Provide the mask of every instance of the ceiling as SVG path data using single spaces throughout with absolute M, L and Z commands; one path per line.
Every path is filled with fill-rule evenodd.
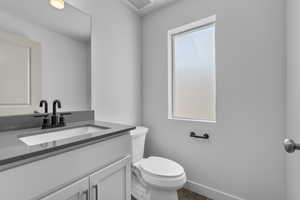
M 45 27 L 51 30 L 68 36 L 80 41 L 89 42 L 91 37 L 91 17 L 88 15 L 73 7 L 67 3 L 65 3 L 65 9 L 61 10 L 56 9 L 50 6 L 47 0 L 0 0 L 0 9 L 1 9 L 14 15 L 31 22 Z M 161 8 L 167 5 L 175 2 L 180 0 L 122 0 L 132 8 L 140 15 L 142 16 Z
M 125 2 L 132 8 L 140 15 L 142 15 L 142 16 L 154 11 L 177 1 L 179 0 L 122 0 Z
M 0 0 L 0 8 L 14 15 L 31 22 L 45 27 L 51 30 L 68 36 L 74 39 L 86 42 L 90 41 L 91 33 L 91 17 L 66 3 L 65 4 L 65 9 L 61 10 L 56 9 L 50 6 L 47 0 Z

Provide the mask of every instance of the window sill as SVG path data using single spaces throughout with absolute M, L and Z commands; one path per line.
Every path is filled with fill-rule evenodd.
M 186 118 L 172 117 L 168 117 L 169 120 L 173 120 L 184 121 L 194 122 L 205 123 L 210 123 L 215 124 L 216 122 L 216 120 L 204 120 L 192 119 Z

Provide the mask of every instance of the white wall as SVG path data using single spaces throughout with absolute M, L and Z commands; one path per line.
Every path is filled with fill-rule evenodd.
M 285 83 L 284 0 L 182 0 L 177 3 L 144 17 L 142 22 L 143 54 L 143 124 L 151 129 L 148 139 L 146 150 L 148 154 L 168 157 L 177 161 L 183 165 L 187 173 L 189 180 L 196 182 L 192 186 L 218 200 L 242 198 L 248 200 L 285 200 L 284 152 L 282 146 L 284 134 L 284 87 Z M 217 14 L 216 36 L 217 74 L 217 124 L 210 124 L 167 120 L 167 107 L 167 30 L 210 16 Z M 188 137 L 190 130 L 201 129 L 211 129 L 211 141 L 208 142 Z
M 84 1 L 80 0 L 68 0 L 69 3 L 82 10 L 92 15 L 92 95 L 92 107 L 95 111 L 95 119 L 105 121 L 116 122 L 130 124 L 139 124 L 141 120 L 141 30 L 140 17 L 126 5 L 119 0 L 88 0 Z
M 218 0 L 183 0 L 178 3 L 160 11 L 150 14 L 143 19 L 143 110 L 143 124 L 150 127 L 151 131 L 147 143 L 147 150 L 148 154 L 167 156 L 183 164 L 187 172 L 189 179 L 197 183 L 235 195 L 248 200 L 284 200 L 284 154 L 281 143 L 284 135 L 284 23 L 284 0 L 232 0 L 228 1 Z M 117 0 L 85 0 L 67 0 L 73 5 L 91 14 L 93 19 L 92 44 L 92 85 L 93 107 L 96 112 L 96 119 L 101 120 L 135 124 L 139 124 L 141 111 L 140 102 L 141 86 L 140 71 L 140 52 L 141 48 L 140 21 L 138 16 Z M 209 16 L 217 13 L 217 125 L 167 120 L 167 30 Z M 194 140 L 188 137 L 189 130 L 199 128 L 208 128 L 212 130 L 212 140 L 208 143 L 204 141 Z M 222 200 L 229 196 L 223 193 Z M 208 188 L 202 188 L 205 193 Z
M 24 36 L 35 41 L 40 42 L 42 50 L 42 64 L 41 68 L 42 74 L 42 98 L 51 102 L 56 99 L 60 99 L 64 110 L 86 110 L 91 108 L 89 69 L 90 67 L 89 61 L 90 57 L 89 53 L 90 45 L 72 39 L 68 37 L 49 30 L 41 26 L 22 19 L 5 11 L 0 10 L 0 30 Z M 49 105 L 50 109 L 53 106 Z
M 287 0 L 287 20 L 286 18 L 287 25 L 287 83 L 286 87 L 287 95 L 287 102 L 286 100 L 287 108 L 287 119 L 286 117 L 287 137 L 288 137 L 294 140 L 298 143 L 300 142 L 300 136 L 299 132 L 300 128 L 299 124 L 300 120 L 300 95 L 300 59 L 299 55 L 300 49 L 300 14 L 299 10 L 300 6 L 300 0 Z M 300 177 L 300 156 L 299 152 L 291 154 L 287 154 L 287 195 L 286 200 L 298 200 L 300 197 L 299 183 Z

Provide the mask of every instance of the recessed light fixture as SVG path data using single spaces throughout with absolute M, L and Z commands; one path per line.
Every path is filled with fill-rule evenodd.
M 55 8 L 59 9 L 63 9 L 64 7 L 64 0 L 49 0 L 50 5 L 54 7 Z

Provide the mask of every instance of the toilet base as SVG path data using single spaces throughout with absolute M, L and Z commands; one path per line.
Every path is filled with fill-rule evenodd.
M 173 190 L 162 190 L 154 189 L 150 189 L 150 194 L 151 200 L 178 200 L 178 198 L 177 191 Z
M 133 175 L 132 178 L 132 196 L 137 200 L 178 200 L 177 192 L 174 188 L 174 190 L 162 190 L 158 188 L 149 186 L 149 185 L 145 187 L 145 185 L 141 184 L 141 183 L 135 175 Z
M 178 198 L 177 191 L 152 191 L 148 194 L 150 195 L 141 195 L 143 196 L 135 195 L 133 193 L 133 197 L 137 200 L 178 200 Z

